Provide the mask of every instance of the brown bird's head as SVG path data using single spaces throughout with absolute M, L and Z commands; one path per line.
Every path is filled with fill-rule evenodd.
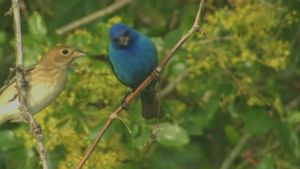
M 40 62 L 40 64 L 47 66 L 54 66 L 62 68 L 66 68 L 71 64 L 73 60 L 81 56 L 85 55 L 85 53 L 79 50 L 75 49 L 72 48 L 66 45 L 59 45 L 49 50 L 42 58 Z

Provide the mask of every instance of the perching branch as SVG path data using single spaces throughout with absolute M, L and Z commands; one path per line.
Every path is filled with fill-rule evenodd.
M 247 133 L 243 135 L 239 142 L 234 148 L 229 155 L 223 162 L 220 168 L 221 169 L 228 169 L 232 168 L 231 165 L 239 154 L 244 146 L 250 138 L 250 134 Z
M 37 140 L 39 149 L 39 154 L 42 162 L 43 168 L 44 169 L 48 169 L 48 165 L 46 157 L 46 153 L 45 149 L 43 136 L 40 127 L 35 120 L 28 110 L 27 105 L 27 99 L 26 101 L 27 95 L 27 82 L 25 78 L 25 72 L 23 68 L 23 56 L 22 41 L 21 26 L 20 13 L 20 9 L 19 0 L 12 0 L 12 4 L 11 11 L 13 12 L 14 20 L 14 28 L 15 36 L 16 62 L 16 72 L 18 95 L 18 99 L 20 104 L 19 108 L 21 112 L 23 117 L 30 125 L 32 130 L 33 130 Z
M 196 32 L 202 32 L 200 26 L 201 11 L 204 1 L 205 0 L 201 0 L 197 14 L 193 25 L 189 31 L 183 36 L 171 50 L 163 59 L 160 63 L 155 69 L 139 86 L 139 87 L 134 90 L 131 94 L 126 97 L 124 103 L 120 106 L 113 112 L 111 114 L 106 122 L 99 132 L 96 138 L 90 147 L 89 147 L 84 156 L 77 167 L 77 169 L 82 169 L 87 160 L 95 149 L 97 145 L 102 138 L 105 132 L 110 126 L 113 121 L 117 118 L 124 109 L 124 107 L 127 107 L 137 96 L 145 87 L 151 83 L 151 81 L 158 77 L 163 69 L 171 58 L 173 57 L 175 53 L 191 36 L 193 34 Z
M 116 0 L 113 4 L 104 9 L 102 9 L 91 14 L 80 19 L 70 23 L 62 27 L 55 30 L 56 33 L 60 35 L 64 34 L 70 31 L 83 25 L 87 24 L 92 21 L 96 19 L 112 13 L 117 10 L 121 8 L 127 4 L 128 4 L 133 0 Z

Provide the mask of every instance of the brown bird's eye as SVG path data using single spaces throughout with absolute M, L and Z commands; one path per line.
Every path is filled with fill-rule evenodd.
M 69 52 L 69 50 L 65 49 L 63 51 L 62 49 L 62 54 L 65 55 L 67 55 Z

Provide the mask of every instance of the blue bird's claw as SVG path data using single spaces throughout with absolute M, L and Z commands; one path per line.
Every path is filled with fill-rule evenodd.
M 128 110 L 128 102 L 126 100 L 127 96 L 132 92 L 129 92 L 125 94 L 122 100 L 122 104 L 121 102 L 122 109 L 127 110 Z
M 122 104 L 122 109 L 124 110 L 128 110 L 129 109 L 128 106 L 128 102 L 124 100 L 123 99 L 121 106 Z
M 155 80 L 159 80 L 160 75 L 161 71 L 161 68 L 158 67 L 154 69 L 151 73 L 152 78 Z

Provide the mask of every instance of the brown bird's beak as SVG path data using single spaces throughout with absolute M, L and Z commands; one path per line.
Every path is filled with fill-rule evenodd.
M 80 57 L 86 55 L 86 53 L 84 53 L 84 52 L 80 50 L 76 50 L 74 53 L 75 58 L 76 57 Z

